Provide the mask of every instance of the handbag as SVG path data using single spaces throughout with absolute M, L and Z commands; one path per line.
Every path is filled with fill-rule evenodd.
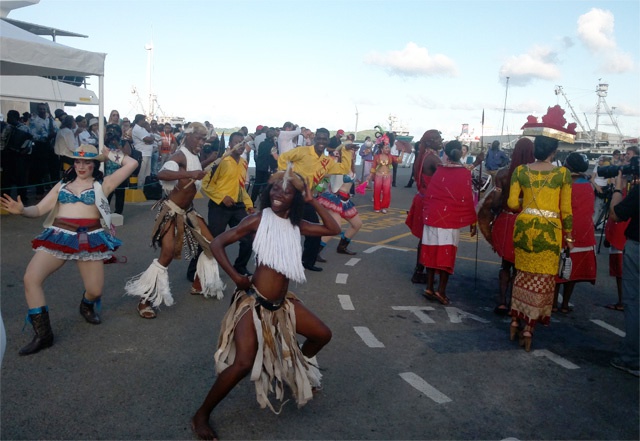
M 558 275 L 561 279 L 569 280 L 571 275 L 572 269 L 572 261 L 570 256 L 570 252 L 569 248 L 566 248 L 561 251 L 560 256 Z

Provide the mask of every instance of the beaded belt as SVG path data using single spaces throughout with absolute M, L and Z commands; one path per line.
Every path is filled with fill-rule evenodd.
M 560 218 L 559 213 L 547 210 L 543 210 L 532 208 L 527 208 L 522 212 L 524 213 L 532 215 L 550 218 Z

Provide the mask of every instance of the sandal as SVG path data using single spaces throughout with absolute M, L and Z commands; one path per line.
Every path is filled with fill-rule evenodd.
M 496 315 L 505 316 L 509 314 L 509 310 L 508 306 L 504 304 L 500 304 L 495 307 L 493 311 Z
M 563 307 L 559 309 L 559 311 L 560 313 L 566 315 L 570 314 L 573 310 L 573 308 L 571 307 Z
M 426 289 L 423 294 L 428 299 L 437 301 L 443 305 L 449 305 L 450 302 L 448 298 L 444 295 L 438 292 L 434 292 L 428 289 Z
M 624 305 L 620 304 L 621 303 L 617 303 L 615 304 L 605 305 L 605 308 L 609 309 L 623 312 L 624 310 Z
M 139 303 L 137 306 L 137 310 L 140 317 L 146 319 L 152 319 L 156 318 L 156 314 L 154 310 L 151 305 L 143 303 Z M 140 307 L 143 306 L 143 308 Z
M 202 291 L 192 286 L 190 289 L 190 294 L 193 295 L 201 295 L 203 294 Z

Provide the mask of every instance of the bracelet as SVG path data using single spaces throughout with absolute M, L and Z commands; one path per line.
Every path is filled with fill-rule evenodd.
M 568 243 L 574 243 L 575 241 L 575 239 L 571 238 L 567 238 L 569 237 L 565 238 L 565 241 Z
M 618 189 L 614 189 L 612 193 L 618 193 L 622 194 L 622 190 Z

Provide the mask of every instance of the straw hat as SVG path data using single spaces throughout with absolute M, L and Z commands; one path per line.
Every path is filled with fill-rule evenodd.
M 74 151 L 70 154 L 66 154 L 65 156 L 73 159 L 78 159 L 95 160 L 100 162 L 104 162 L 106 158 L 102 155 L 98 154 L 98 150 L 94 145 L 85 144 L 80 146 Z

